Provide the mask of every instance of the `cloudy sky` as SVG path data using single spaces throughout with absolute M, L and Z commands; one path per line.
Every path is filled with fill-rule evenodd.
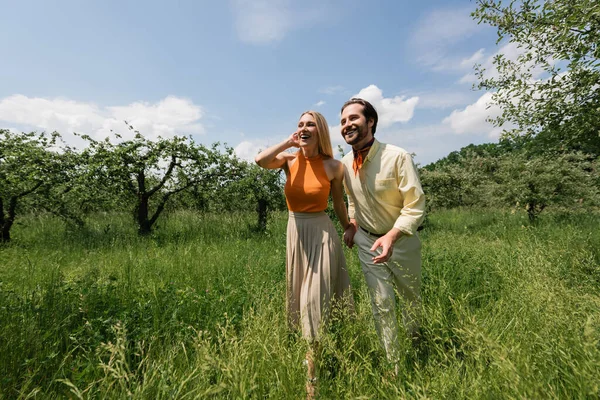
M 486 116 L 499 112 L 487 104 L 491 94 L 472 90 L 474 62 L 489 66 L 497 51 L 511 52 L 510 45 L 495 45 L 496 33 L 492 28 L 475 23 L 469 15 L 476 3 L 468 0 L 386 1 L 332 0 L 296 0 L 98 1 L 64 0 L 16 1 L 0 0 L 0 127 L 22 131 L 59 131 L 69 143 L 77 144 L 73 131 L 104 139 L 112 130 L 127 135 L 124 119 L 148 137 L 191 135 L 200 143 L 226 142 L 242 157 L 251 159 L 260 148 L 279 142 L 294 132 L 300 113 L 311 108 L 326 115 L 335 147 L 343 143 L 339 130 L 339 110 L 344 101 L 357 94 L 371 101 L 381 115 L 376 137 L 415 153 L 415 162 L 426 165 L 468 144 L 497 141 L 499 131 L 486 122 Z

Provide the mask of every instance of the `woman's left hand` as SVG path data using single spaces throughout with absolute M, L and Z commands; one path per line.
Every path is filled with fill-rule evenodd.
M 357 229 L 355 223 L 350 222 L 352 223 L 349 223 L 345 230 L 343 234 L 343 239 L 345 244 L 350 248 L 352 248 L 354 244 L 354 237 L 356 233 Z

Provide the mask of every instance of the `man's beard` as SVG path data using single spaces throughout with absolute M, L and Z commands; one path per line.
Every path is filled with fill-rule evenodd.
M 346 141 L 346 143 L 352 146 L 356 145 L 368 135 L 367 127 L 365 126 L 359 126 L 355 128 L 356 132 L 356 133 L 354 138 L 350 141 Z M 346 138 L 346 136 L 343 137 Z

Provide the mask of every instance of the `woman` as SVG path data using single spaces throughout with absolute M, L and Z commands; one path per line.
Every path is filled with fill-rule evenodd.
M 319 112 L 307 111 L 302 114 L 298 123 L 298 129 L 286 140 L 263 151 L 254 158 L 259 166 L 269 169 L 282 168 L 286 174 L 285 194 L 289 212 L 286 255 L 287 303 L 288 321 L 293 328 L 300 323 L 303 335 L 312 343 L 312 349 L 307 353 L 308 379 L 307 389 L 309 398 L 314 395 L 315 370 L 314 365 L 314 352 L 322 322 L 327 318 L 333 299 L 345 297 L 351 306 L 350 284 L 341 242 L 332 222 L 324 211 L 327 207 L 328 196 L 331 192 L 335 212 L 344 229 L 350 224 L 343 198 L 343 166 L 341 162 L 334 159 L 333 155 L 328 126 L 324 117 Z M 300 148 L 296 153 L 286 152 L 291 148 Z

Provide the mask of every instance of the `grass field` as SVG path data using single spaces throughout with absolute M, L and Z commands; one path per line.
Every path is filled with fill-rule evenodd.
M 0 248 L 0 398 L 259 398 L 298 399 L 304 397 L 306 344 L 297 333 L 288 331 L 284 314 L 286 213 L 272 215 L 267 234 L 257 235 L 249 227 L 255 215 L 205 215 L 180 213 L 164 219 L 153 237 L 138 238 L 129 216 L 98 216 L 83 230 L 70 230 L 52 217 L 28 217 L 12 229 L 13 243 Z M 450 211 L 431 214 L 423 236 L 424 343 L 416 350 L 405 339 L 399 376 L 392 380 L 374 330 L 368 296 L 355 251 L 346 250 L 356 305 L 356 315 L 338 314 L 329 325 L 320 349 L 319 395 L 327 399 L 360 398 L 470 398 L 599 398 L 600 388 L 600 215 L 542 215 L 537 225 L 529 226 L 524 215 L 498 212 Z

